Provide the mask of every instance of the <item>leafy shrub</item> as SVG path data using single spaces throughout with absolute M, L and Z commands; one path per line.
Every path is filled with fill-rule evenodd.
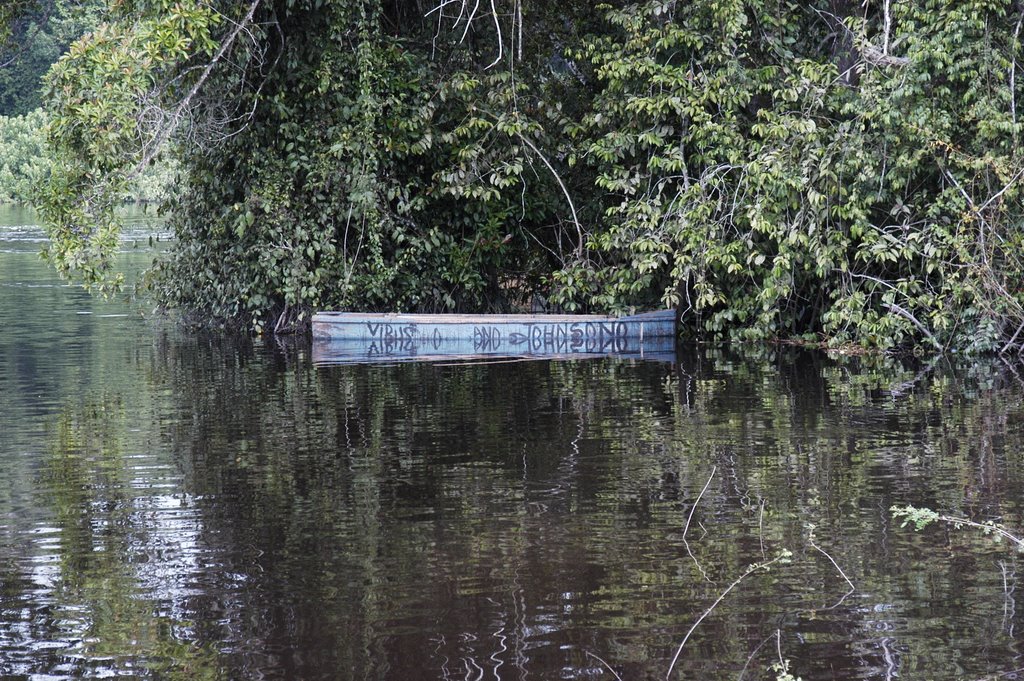
M 590 243 L 602 264 L 585 261 L 558 274 L 563 298 L 619 309 L 661 302 L 681 306 L 690 335 L 748 340 L 797 336 L 886 347 L 913 342 L 978 351 L 1001 349 L 1019 341 L 1024 315 L 1020 285 L 1024 264 L 1019 257 L 1022 232 L 1020 123 L 1015 104 L 1024 92 L 1014 76 L 1014 55 L 1020 51 L 1020 10 L 1007 1 L 897 3 L 888 18 L 877 4 L 869 3 L 866 18 L 838 17 L 791 3 L 754 0 L 722 3 L 644 2 L 605 11 L 612 30 L 591 38 L 577 54 L 598 88 L 591 112 L 571 132 L 580 141 L 578 156 L 597 170 L 597 185 L 608 192 L 604 219 L 592 233 Z

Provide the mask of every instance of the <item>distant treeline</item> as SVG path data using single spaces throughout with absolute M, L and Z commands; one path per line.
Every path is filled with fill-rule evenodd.
M 50 166 L 44 131 L 46 117 L 42 110 L 37 110 L 32 113 L 20 116 L 0 116 L 0 203 L 26 203 L 30 201 L 34 191 L 49 176 Z
M 68 49 L 73 42 L 96 28 L 101 21 L 106 4 L 105 0 L 3 0 L 4 7 L 0 9 L 0 110 L 0 116 L 18 116 L 27 114 L 42 106 L 43 77 L 50 68 Z

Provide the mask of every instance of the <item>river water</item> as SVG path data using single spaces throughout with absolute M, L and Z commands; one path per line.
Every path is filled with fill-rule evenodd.
M 657 679 L 669 676 L 684 679 L 775 679 L 780 660 L 805 679 L 1014 679 L 1024 665 L 1021 554 L 975 528 L 938 523 L 917 531 L 892 518 L 890 506 L 911 504 L 1024 532 L 1024 392 L 1016 367 L 1000 362 L 965 367 L 837 357 L 794 350 L 682 348 L 675 363 L 615 359 L 455 366 L 432 364 L 315 367 L 306 340 L 273 341 L 186 332 L 152 315 L 144 301 L 100 300 L 60 283 L 37 255 L 43 238 L 30 215 L 0 208 L 0 556 L 0 677 L 14 679 L 113 677 L 176 679 Z M 122 261 L 137 271 L 161 248 L 148 237 L 160 224 L 134 218 Z

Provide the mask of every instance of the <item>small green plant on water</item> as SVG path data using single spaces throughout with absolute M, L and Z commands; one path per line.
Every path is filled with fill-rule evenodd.
M 908 505 L 903 507 L 893 506 L 889 509 L 895 519 L 904 518 L 901 527 L 905 527 L 912 522 L 917 530 L 919 531 L 928 525 L 940 519 L 940 515 L 936 512 L 930 509 L 924 508 L 918 508 Z
M 918 532 L 931 523 L 939 521 L 952 525 L 956 529 L 971 527 L 981 530 L 986 536 L 991 536 L 994 541 L 999 542 L 1005 539 L 1012 543 L 1019 551 L 1024 551 L 1024 540 L 1010 532 L 1004 525 L 992 521 L 978 522 L 965 518 L 941 514 L 931 509 L 925 508 L 917 508 L 909 505 L 905 506 L 891 506 L 890 511 L 896 519 L 903 518 L 902 528 L 912 523 Z
M 781 660 L 771 665 L 770 669 L 774 672 L 776 681 L 802 681 L 801 677 L 795 676 L 789 671 L 790 661 L 788 660 Z

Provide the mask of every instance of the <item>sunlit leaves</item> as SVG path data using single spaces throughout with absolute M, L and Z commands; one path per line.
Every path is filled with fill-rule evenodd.
M 159 145 L 159 133 L 152 123 L 162 104 L 157 93 L 168 90 L 171 78 L 187 85 L 188 78 L 178 70 L 190 59 L 208 54 L 216 45 L 213 31 L 224 19 L 205 2 L 190 0 L 145 7 L 140 3 L 130 8 L 115 2 L 106 22 L 73 44 L 47 76 L 47 96 L 50 115 L 49 134 L 56 158 L 49 182 L 44 188 L 38 204 L 53 241 L 47 255 L 60 273 L 101 289 L 117 288 L 121 282 L 112 265 L 119 227 L 114 211 L 142 169 L 137 166 L 149 145 Z

